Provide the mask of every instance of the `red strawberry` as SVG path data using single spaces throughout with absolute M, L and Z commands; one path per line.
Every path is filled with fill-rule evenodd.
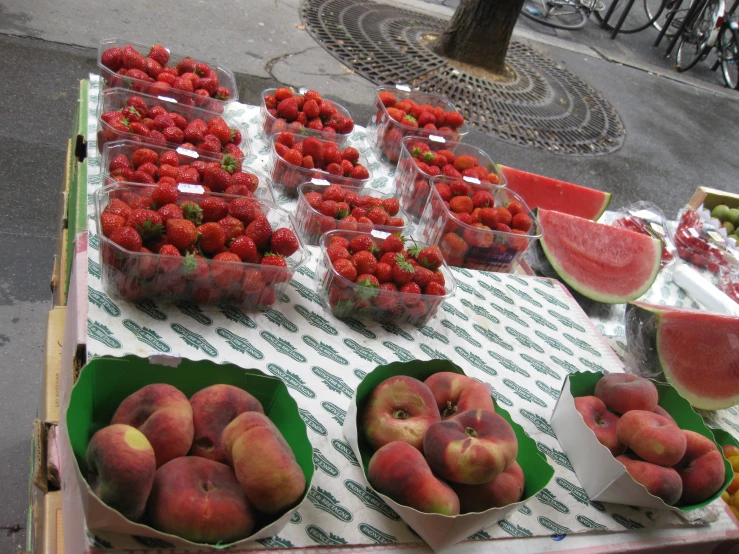
M 513 216 L 511 225 L 512 229 L 521 230 L 519 231 L 527 232 L 531 229 L 532 225 L 532 220 L 526 213 L 520 212 Z
M 363 234 L 354 237 L 350 242 L 348 248 L 350 252 L 355 254 L 361 251 L 366 250 L 373 253 L 377 250 L 377 246 L 374 243 L 371 236 Z
M 144 240 L 150 239 L 160 235 L 164 232 L 163 222 L 161 216 L 155 211 L 147 209 L 134 209 L 129 215 L 127 219 L 126 225 L 133 227 L 137 230 Z
M 424 289 L 426 285 L 433 281 L 433 271 L 421 266 L 415 266 L 414 271 L 413 282 L 417 284 L 422 289 Z
M 251 268 L 247 268 L 244 272 L 244 277 L 242 281 L 242 289 L 245 293 L 252 294 L 259 293 L 265 286 L 262 270 Z
M 294 97 L 290 97 L 280 101 L 277 107 L 277 112 L 279 117 L 283 118 L 289 122 L 294 121 L 298 116 L 299 112 L 296 99 Z
M 113 229 L 109 238 L 114 243 L 129 251 L 136 252 L 140 251 L 143 244 L 142 238 L 136 230 L 130 226 L 120 226 Z
M 231 186 L 246 186 L 250 192 L 254 192 L 258 187 L 259 183 L 259 179 L 256 175 L 239 171 L 234 173 L 231 178 Z
M 449 127 L 456 128 L 462 126 L 464 123 L 464 118 L 461 113 L 455 112 L 450 112 L 446 114 L 445 122 Z
M 339 259 L 350 259 L 351 257 L 348 251 L 345 247 L 338 244 L 330 244 L 326 249 L 326 253 L 332 263 L 333 262 Z
M 420 295 L 421 293 L 421 289 L 417 283 L 413 282 L 408 282 L 404 284 L 399 289 L 401 293 Z M 408 302 L 409 298 L 404 301 Z
M 416 258 L 421 266 L 431 270 L 436 270 L 442 266 L 443 262 L 443 256 L 439 247 L 434 245 L 435 246 L 428 246 L 420 250 Z
M 517 200 L 512 200 L 506 207 L 513 217 L 514 216 L 519 213 L 526 213 L 526 209 L 523 203 Z
M 342 246 L 348 249 L 349 247 L 349 240 L 342 236 L 332 236 L 329 242 L 329 245 L 334 245 L 334 244 Z
M 203 184 L 215 192 L 224 192 L 232 183 L 232 177 L 230 173 L 221 167 L 211 167 L 209 166 L 204 169 L 203 176 Z
M 284 228 L 278 228 L 272 235 L 270 245 L 271 252 L 286 257 L 288 257 L 295 253 L 299 248 L 299 243 L 294 233 L 290 229 Z
M 331 200 L 337 202 L 343 202 L 346 192 L 340 185 L 336 184 L 332 184 L 327 187 L 323 194 L 323 200 Z
M 393 279 L 396 284 L 403 285 L 411 281 L 415 271 L 414 267 L 409 263 L 401 253 L 395 255 L 395 264 L 393 268 Z
M 174 246 L 181 251 L 187 250 L 194 245 L 198 237 L 198 231 L 193 223 L 186 219 L 169 219 L 166 224 L 167 232 L 167 237 L 168 243 Z
M 432 295 L 445 296 L 446 292 L 444 285 L 434 281 L 425 286 L 423 293 L 428 295 Z
M 157 252 L 161 257 L 159 261 L 159 266 L 160 272 L 170 272 L 179 268 L 183 261 L 182 256 L 178 249 L 173 244 L 165 244 Z
M 196 225 L 202 224 L 202 211 L 199 206 L 199 205 L 192 201 L 187 200 L 183 202 L 180 206 L 183 214 L 183 218 L 192 221 Z
M 266 265 L 280 267 L 287 267 L 288 265 L 286 260 L 283 256 L 271 253 L 267 253 L 261 260 L 261 265 Z
M 227 288 L 241 281 L 243 274 L 243 267 L 241 264 L 241 260 L 238 255 L 230 252 L 222 252 L 214 256 L 211 265 L 211 275 L 215 284 L 222 288 Z
M 473 204 L 475 208 L 486 208 L 494 206 L 494 199 L 491 193 L 486 191 L 477 191 L 472 197 Z
M 130 214 L 132 210 L 128 204 L 122 200 L 117 198 L 112 198 L 109 202 L 105 209 L 104 208 L 104 213 L 109 213 L 127 218 Z
M 268 220 L 264 217 L 258 217 L 250 223 L 245 229 L 244 234 L 252 239 L 260 250 L 264 250 L 268 248 L 272 235 L 272 229 Z
M 338 203 L 332 200 L 325 200 L 318 206 L 318 211 L 322 214 L 332 218 L 336 218 L 340 209 Z
M 384 283 L 392 281 L 393 275 L 393 266 L 382 262 L 378 262 L 376 266 L 374 273 L 380 283 Z
M 146 163 L 152 163 L 156 165 L 159 161 L 159 155 L 154 150 L 147 148 L 140 148 L 133 153 L 131 157 L 131 161 L 134 167 L 137 168 L 142 165 Z
M 169 60 L 169 52 L 163 45 L 155 44 L 151 49 L 148 55 L 148 57 L 156 61 L 163 66 L 167 64 Z
M 113 47 L 105 50 L 102 54 L 101 59 L 101 63 L 107 68 L 114 72 L 116 72 L 122 67 L 123 63 L 123 50 L 118 47 Z
M 231 94 L 230 90 L 226 87 L 218 87 L 215 92 L 214 97 L 220 100 L 228 100 L 231 96 Z
M 359 274 L 374 274 L 377 265 L 377 261 L 374 255 L 368 251 L 364 250 L 356 253 L 352 256 L 351 261 L 355 266 Z
M 159 206 L 163 206 L 169 204 L 174 204 L 177 200 L 179 196 L 179 192 L 176 186 L 161 184 L 152 192 L 152 202 Z
M 333 266 L 337 273 L 346 279 L 350 281 L 354 282 L 357 276 L 357 271 L 355 267 L 350 260 L 344 258 L 340 258 L 333 262 Z
M 262 257 L 257 248 L 255 243 L 250 237 L 242 235 L 235 238 L 230 246 L 229 251 L 237 255 L 244 263 L 260 263 Z
M 506 226 L 510 226 L 512 221 L 512 214 L 505 207 L 500 206 L 493 209 L 497 210 L 496 211 L 497 221 L 498 224 L 502 224 Z
M 375 289 L 379 288 L 380 283 L 374 275 L 368 274 L 359 274 L 355 281 L 355 283 L 361 286 L 369 288 L 375 288 Z
M 361 164 L 357 164 L 352 171 L 351 178 L 360 180 L 369 179 L 369 173 L 367 169 L 363 166 Z
M 236 198 L 231 201 L 229 208 L 229 214 L 247 225 L 256 219 L 261 213 L 259 204 L 255 200 L 248 198 Z
M 229 207 L 226 201 L 220 197 L 211 196 L 203 199 L 200 203 L 200 207 L 202 211 L 202 217 L 204 222 L 209 222 L 218 221 L 226 217 L 229 212 Z
M 223 249 L 225 242 L 225 233 L 222 227 L 217 222 L 207 222 L 197 227 L 198 237 L 198 244 L 202 251 L 206 253 L 219 253 Z
M 324 147 L 323 143 L 319 140 L 313 137 L 308 137 L 302 142 L 303 154 L 307 156 L 312 156 L 313 159 L 317 164 L 319 160 L 323 160 L 324 154 Z
M 100 217 L 101 223 L 101 230 L 104 236 L 109 237 L 114 229 L 120 227 L 125 226 L 126 222 L 126 218 L 122 216 L 107 212 L 103 212 Z
M 478 221 L 483 224 L 492 229 L 497 225 L 497 212 L 495 208 L 489 207 L 491 208 L 482 208 L 478 215 Z
M 294 148 L 288 150 L 283 156 L 284 160 L 288 163 L 297 166 L 302 166 L 303 160 L 303 156 L 299 150 Z
M 221 117 L 215 117 L 208 122 L 208 128 L 207 132 L 214 135 L 218 138 L 222 145 L 229 143 L 231 139 L 231 131 L 226 122 Z
M 233 240 L 243 234 L 244 228 L 244 224 L 239 220 L 229 215 L 218 221 L 219 225 L 223 228 L 226 236 L 226 244 L 229 244 Z
M 376 225 L 384 225 L 388 218 L 387 213 L 383 208 L 379 207 L 375 207 L 368 211 L 367 218 L 369 219 Z
M 158 208 L 157 212 L 162 219 L 163 223 L 166 228 L 166 224 L 169 219 L 184 219 L 182 211 L 178 205 L 172 203 L 168 203 Z
M 391 198 L 386 198 L 382 200 L 381 206 L 385 209 L 390 216 L 394 216 L 398 214 L 400 206 L 398 197 L 389 197 Z

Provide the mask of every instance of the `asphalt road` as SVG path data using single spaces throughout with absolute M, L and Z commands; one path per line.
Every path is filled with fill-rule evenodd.
M 0 431 L 0 528 L 26 522 L 31 423 L 36 414 L 47 311 L 52 307 L 49 286 L 57 229 L 66 140 L 69 136 L 79 81 L 95 70 L 96 44 L 101 38 L 119 36 L 150 43 L 158 41 L 196 56 L 218 59 L 237 73 L 241 99 L 256 104 L 260 90 L 279 83 L 316 88 L 346 105 L 360 124 L 369 119 L 373 85 L 348 71 L 313 41 L 301 26 L 297 0 L 224 0 L 218 3 L 180 0 L 177 11 L 168 3 L 78 0 L 0 0 L 0 55 L 5 69 L 0 84 L 0 197 L 3 206 L 0 229 L 0 417 L 4 423 Z M 628 132 L 624 147 L 614 154 L 595 157 L 571 157 L 520 147 L 472 131 L 469 141 L 484 148 L 500 163 L 613 192 L 615 208 L 637 200 L 650 200 L 662 206 L 667 216 L 674 216 L 699 184 L 739 191 L 737 149 L 739 134 L 736 98 L 717 87 L 694 87 L 627 65 L 608 62 L 596 52 L 560 36 L 556 42 L 532 32 L 517 35 L 517 39 L 526 42 L 603 92 L 619 113 Z M 13 552 L 25 545 L 25 530 L 8 536 L 0 532 L 0 552 Z M 203 26 L 202 21 L 218 22 L 213 26 Z

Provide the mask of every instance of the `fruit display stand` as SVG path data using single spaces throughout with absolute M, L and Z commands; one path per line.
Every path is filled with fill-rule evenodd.
M 495 547 L 504 552 L 563 551 L 582 548 L 624 551 L 678 545 L 712 544 L 739 536 L 739 525 L 721 502 L 690 513 L 687 519 L 666 511 L 655 511 L 589 501 L 548 423 L 566 374 L 577 371 L 623 371 L 623 366 L 573 299 L 559 283 L 544 279 L 456 269 L 457 294 L 444 303 L 434 319 L 422 328 L 355 320 L 338 320 L 322 307 L 315 282 L 316 248 L 310 261 L 300 268 L 271 309 L 261 312 L 246 312 L 230 306 L 201 306 L 187 302 L 168 304 L 145 300 L 136 302 L 114 301 L 101 289 L 100 243 L 94 219 L 88 219 L 88 232 L 77 235 L 63 344 L 60 395 L 62 413 L 68 403 L 72 383 L 87 360 L 103 355 L 120 357 L 129 354 L 166 361 L 179 358 L 229 363 L 282 378 L 296 402 L 310 438 L 316 470 L 308 499 L 278 536 L 261 540 L 238 551 L 267 548 L 292 549 L 323 547 L 340 550 L 430 551 L 396 514 L 368 491 L 367 484 L 342 432 L 349 405 L 361 380 L 373 367 L 397 360 L 447 359 L 464 368 L 467 374 L 493 386 L 495 399 L 532 438 L 556 473 L 547 487 L 499 523 L 480 531 L 452 548 L 459 552 L 480 550 L 476 541 L 496 540 Z M 134 551 L 149 554 L 171 547 L 164 541 L 150 542 L 135 536 L 87 532 L 74 475 L 71 449 L 63 425 L 56 440 L 61 456 L 62 502 L 65 552 L 99 552 Z M 231 103 L 224 117 L 248 127 L 253 153 L 245 162 L 269 175 L 269 144 L 262 135 L 259 107 Z M 358 127 L 348 141 L 367 157 L 373 176 L 367 187 L 391 194 L 393 170 L 379 162 L 366 143 L 364 130 Z M 101 186 L 99 165 L 90 160 L 87 177 L 88 194 Z M 99 85 L 98 77 L 91 76 L 88 113 L 94 114 Z M 96 122 L 88 120 L 88 148 L 94 153 Z M 295 207 L 294 199 L 279 195 L 276 200 L 291 212 Z M 728 425 L 739 425 L 739 413 L 724 412 Z M 89 202 L 88 217 L 95 211 Z

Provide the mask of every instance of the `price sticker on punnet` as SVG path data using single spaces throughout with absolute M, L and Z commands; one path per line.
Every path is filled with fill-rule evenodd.
M 554 470 L 539 451 L 535 443 L 504 409 L 497 405 L 483 385 L 467 377 L 457 365 L 445 360 L 397 362 L 377 367 L 363 379 L 350 405 L 343 432 L 358 459 L 370 490 L 377 494 L 434 550 L 446 548 L 503 519 L 544 489 L 554 475 Z M 452 409 L 452 402 L 430 419 L 443 418 L 427 428 L 423 437 L 424 453 L 404 442 L 392 442 L 376 450 L 370 443 L 373 433 L 368 428 L 375 415 L 365 413 L 371 400 L 375 411 L 378 387 L 386 387 L 399 377 L 411 378 L 400 383 L 401 387 L 408 385 L 425 391 L 409 392 L 409 396 L 430 395 L 431 412 L 438 409 L 434 400 L 445 385 L 440 382 L 435 387 L 427 380 L 434 375 L 449 383 L 458 376 L 472 387 L 479 387 L 483 390 L 478 398 L 495 410 L 474 409 L 466 410 L 459 399 Z M 449 467 L 439 467 L 439 453 L 453 450 L 455 441 L 466 441 L 472 447 L 487 450 L 494 458 L 506 451 L 514 453 L 507 468 L 485 484 L 479 477 L 487 468 L 471 467 L 469 458 L 456 464 L 447 458 Z M 469 477 L 474 474 L 478 477 L 477 484 L 461 483 L 462 479 L 452 481 L 453 474 Z M 403 416 L 393 418 L 394 407 L 388 402 L 385 415 L 402 424 Z M 486 504 L 496 506 L 480 511 L 473 511 Z M 509 502 L 494 502 L 508 496 Z M 382 408 L 376 416 L 382 418 Z M 516 486 L 509 483 L 519 479 Z M 424 491 L 429 493 L 424 500 Z
M 731 465 L 724 457 L 711 432 L 690 405 L 671 385 L 624 373 L 576 372 L 567 376 L 550 422 L 582 485 L 591 500 L 675 511 L 687 520 L 702 518 L 705 522 L 714 518 L 704 508 L 718 498 L 731 482 L 733 475 Z

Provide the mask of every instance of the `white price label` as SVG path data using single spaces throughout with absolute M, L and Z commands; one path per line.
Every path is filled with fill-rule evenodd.
M 429 138 L 431 141 L 439 143 L 446 143 L 446 141 L 443 137 L 436 135 L 430 135 Z
M 318 185 L 330 185 L 330 182 L 324 179 L 316 178 L 312 178 L 311 181 L 311 183 Z
M 196 159 L 199 158 L 199 154 L 196 152 L 190 149 L 182 147 L 177 147 L 176 152 L 181 155 L 182 155 Z
M 463 179 L 465 181 L 470 183 L 479 185 L 482 182 L 478 179 L 473 177 L 468 176 L 464 176 Z
M 200 194 L 204 194 L 205 190 L 201 185 L 184 183 L 178 183 L 178 190 L 183 193 Z
M 163 101 L 170 102 L 168 103 L 173 103 L 177 104 L 177 100 L 173 98 L 164 96 L 157 96 L 157 98 Z
M 407 85 L 403 84 L 395 84 L 396 88 L 399 90 L 410 93 L 411 92 L 411 88 Z

